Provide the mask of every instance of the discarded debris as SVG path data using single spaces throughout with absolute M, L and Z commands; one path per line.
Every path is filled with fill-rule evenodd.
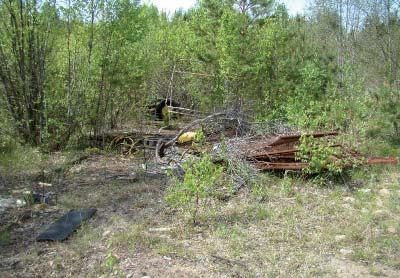
M 10 208 L 17 208 L 22 207 L 26 205 L 26 203 L 24 200 L 18 199 L 11 197 L 0 197 L 0 212 L 2 212 Z
M 42 193 L 29 191 L 25 191 L 24 194 L 24 199 L 26 203 L 30 205 L 37 204 L 49 204 L 50 202 L 50 194 L 46 193 Z
M 62 241 L 66 239 L 80 226 L 82 222 L 87 220 L 91 218 L 95 213 L 97 209 L 91 208 L 89 209 L 71 210 L 51 225 L 46 231 L 42 233 L 37 237 L 37 241 Z
M 234 120 L 233 118 L 229 117 L 228 113 L 221 112 L 219 113 L 211 114 L 206 117 L 194 120 L 194 121 L 187 125 L 183 128 L 170 140 L 166 142 L 160 140 L 157 142 L 156 153 L 156 158 L 159 162 L 161 159 L 165 154 L 165 150 L 170 147 L 174 145 L 182 135 L 188 132 L 195 127 L 196 127 L 201 124 L 205 124 L 205 123 L 209 124 L 218 119 L 223 118 L 230 120 Z
M 53 185 L 49 183 L 42 182 L 38 182 L 38 185 L 42 187 L 52 187 Z
M 195 137 L 196 136 L 196 132 L 186 132 L 184 133 L 180 136 L 178 137 L 177 142 L 181 144 L 193 141 L 193 140 Z
M 170 227 L 160 227 L 156 228 L 149 228 L 149 232 L 169 232 L 173 229 Z
M 316 138 L 339 135 L 337 132 L 327 132 L 325 133 L 319 133 L 283 135 L 272 137 L 268 137 L 268 136 L 255 138 L 249 141 L 246 141 L 237 147 L 243 152 L 244 158 L 254 163 L 258 169 L 265 170 L 302 170 L 307 168 L 310 164 L 307 162 L 299 161 L 296 156 L 299 149 L 300 139 L 302 136 L 306 136 Z M 397 164 L 398 162 L 396 158 L 390 157 L 374 157 L 368 158 L 361 154 L 353 150 L 348 150 L 339 144 L 333 144 L 328 147 L 331 148 L 341 148 L 341 153 L 358 160 L 363 164 L 371 165 L 376 164 Z M 341 157 L 332 156 L 331 160 L 339 160 Z
M 37 204 L 40 203 L 44 204 L 48 204 L 50 203 L 50 199 L 49 194 L 46 194 L 34 192 L 32 193 L 33 203 Z
M 199 126 L 208 128 L 211 126 L 217 126 L 216 131 L 206 135 L 208 143 L 218 145 L 221 135 L 228 139 L 226 143 L 229 152 L 233 152 L 235 157 L 230 154 L 234 159 L 251 162 L 258 170 L 304 170 L 309 168 L 310 164 L 308 159 L 301 159 L 297 156 L 301 142 L 301 137 L 311 137 L 316 139 L 320 138 L 337 136 L 338 132 L 333 131 L 329 132 L 318 132 L 305 134 L 297 133 L 276 135 L 269 132 L 259 135 L 253 136 L 257 133 L 253 130 L 254 125 L 238 112 L 229 111 L 227 112 L 219 112 L 198 118 L 194 120 L 179 130 L 161 130 L 155 131 L 150 129 L 142 131 L 134 131 L 122 133 L 111 133 L 98 136 L 92 139 L 103 142 L 110 142 L 109 145 L 122 148 L 124 154 L 133 154 L 137 149 L 142 148 L 155 149 L 155 157 L 157 162 L 162 163 L 162 158 L 166 155 L 166 151 L 173 146 L 192 142 Z M 397 164 L 398 160 L 393 157 L 369 157 L 348 148 L 340 144 L 336 144 L 332 143 L 326 147 L 338 150 L 338 154 L 332 155 L 329 158 L 332 162 L 339 161 L 344 164 L 340 167 L 351 167 L 355 165 Z M 185 151 L 180 160 L 181 160 L 186 153 Z M 228 125 L 231 129 L 225 129 Z M 350 158 L 345 161 L 344 158 Z

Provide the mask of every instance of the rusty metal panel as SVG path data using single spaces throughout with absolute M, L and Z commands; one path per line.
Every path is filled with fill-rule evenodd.
M 369 157 L 371 158 L 367 158 L 366 164 L 370 165 L 383 164 L 397 164 L 398 162 L 398 160 L 396 158 L 392 157 Z
M 274 146 L 292 142 L 300 141 L 299 140 L 302 135 L 302 134 L 295 134 L 293 135 L 282 135 L 277 137 L 274 142 L 271 143 L 270 146 Z M 313 133 L 303 134 L 304 137 L 305 136 L 311 136 L 315 138 L 319 138 L 329 136 L 334 136 L 338 135 L 338 132 L 321 132 L 317 133 Z

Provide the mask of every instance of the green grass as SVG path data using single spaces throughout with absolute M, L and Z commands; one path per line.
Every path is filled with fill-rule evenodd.
M 7 245 L 11 243 L 12 235 L 12 229 L 9 227 L 7 227 L 7 228 L 0 231 L 0 246 L 3 245 Z
M 177 243 L 173 241 L 159 235 L 153 234 L 148 231 L 148 226 L 141 224 L 135 224 L 131 225 L 122 231 L 114 234 L 108 242 L 109 249 L 126 249 L 132 252 L 143 251 L 150 251 L 154 252 L 159 255 L 163 256 L 178 257 L 183 257 L 188 258 L 193 255 L 188 252 L 181 246 Z
M 284 176 L 264 174 L 251 186 L 245 187 L 237 194 L 225 200 L 213 199 L 200 208 L 198 219 L 199 225 L 192 226 L 180 212 L 167 206 L 165 202 L 164 181 L 150 179 L 131 183 L 112 181 L 101 183 L 90 181 L 82 186 L 71 187 L 59 200 L 59 207 L 65 210 L 83 205 L 96 207 L 100 210 L 93 219 L 84 225 L 65 243 L 55 243 L 48 247 L 53 250 L 49 254 L 52 268 L 59 276 L 67 270 L 73 275 L 86 274 L 90 276 L 121 277 L 130 272 L 125 267 L 133 257 L 135 274 L 150 271 L 147 267 L 151 263 L 151 270 L 163 276 L 166 267 L 172 267 L 180 271 L 189 271 L 192 276 L 267 277 L 338 277 L 337 269 L 359 271 L 361 277 L 366 274 L 381 276 L 396 277 L 400 272 L 400 182 L 400 171 L 397 167 L 374 167 L 353 172 L 353 180 L 329 184 L 290 174 Z M 68 175 L 67 178 L 80 182 L 85 174 L 83 168 L 82 172 Z M 40 265 L 35 253 L 31 252 L 27 265 Z M 91 269 L 86 269 L 89 260 Z M 359 181 L 354 187 L 355 180 Z
M 206 235 L 201 247 L 211 254 L 216 252 L 231 260 L 242 258 L 248 268 L 245 273 L 250 274 L 261 273 L 268 276 L 279 276 L 283 273 L 288 276 L 295 275 L 312 276 L 334 271 L 329 269 L 330 259 L 343 257 L 341 249 L 352 251 L 344 258 L 356 264 L 381 265 L 395 269 L 400 269 L 400 237 L 400 196 L 399 173 L 396 167 L 378 167 L 378 173 L 373 169 L 363 174 L 364 184 L 362 188 L 351 191 L 348 187 L 339 185 L 329 188 L 300 179 L 287 177 L 281 180 L 271 177 L 265 179 L 269 186 L 260 185 L 253 187 L 254 190 L 238 197 L 231 198 L 228 202 L 218 202 L 202 210 L 199 216 L 202 229 L 202 233 Z M 376 183 L 376 177 L 380 177 L 380 182 Z M 382 271 L 378 268 L 371 272 Z M 389 195 L 382 194 L 389 190 Z
M 0 152 L 0 170 L 2 169 L 4 172 L 4 174 L 17 173 L 21 171 L 27 172 L 41 170 L 43 164 L 46 158 L 39 150 L 31 147 L 16 146 L 13 148 L 5 152 Z

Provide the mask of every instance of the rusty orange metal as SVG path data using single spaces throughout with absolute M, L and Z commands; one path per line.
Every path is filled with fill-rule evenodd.
M 338 132 L 318 132 L 320 133 L 297 134 L 280 135 L 275 137 L 267 136 L 260 136 L 242 146 L 246 159 L 255 163 L 256 167 L 262 170 L 302 170 L 308 167 L 309 163 L 296 161 L 296 154 L 302 136 L 309 136 L 315 138 L 319 138 L 338 135 Z M 332 157 L 332 160 L 337 160 L 346 157 L 352 157 L 362 164 L 370 165 L 383 164 L 397 164 L 398 160 L 393 157 L 367 157 L 354 150 L 346 148 L 340 144 L 332 144 L 328 147 L 335 148 L 339 148 L 341 154 L 337 157 Z M 346 167 L 351 167 L 353 163 L 351 161 L 346 163 Z

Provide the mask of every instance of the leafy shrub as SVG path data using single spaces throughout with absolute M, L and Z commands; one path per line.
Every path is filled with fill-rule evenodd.
M 104 263 L 108 270 L 109 268 L 111 271 L 118 262 L 118 258 L 110 252 L 107 255 L 106 259 Z
M 185 174 L 182 182 L 177 179 L 179 178 L 173 177 L 176 184 L 169 188 L 169 192 L 166 198 L 167 202 L 172 206 L 180 209 L 185 213 L 189 214 L 193 223 L 196 224 L 197 216 L 199 210 L 205 201 L 215 196 L 215 188 L 221 181 L 223 168 L 214 164 L 213 163 L 209 155 L 205 154 L 200 160 L 196 161 L 191 160 L 184 163 L 183 167 Z
M 293 96 L 288 98 L 285 107 L 287 119 L 290 123 L 303 129 L 313 128 L 317 128 L 320 126 L 325 124 L 326 120 L 326 115 L 324 115 L 324 101 L 321 100 L 326 96 L 327 83 L 328 83 L 326 71 L 314 63 L 310 62 L 304 68 L 300 70 L 301 81 L 299 85 L 297 85 Z
M 325 130 L 330 129 L 339 130 L 344 133 L 355 135 L 359 138 L 364 135 L 365 131 L 370 123 L 374 108 L 367 105 L 371 100 L 364 83 L 365 82 L 353 73 L 351 67 L 345 67 L 345 76 L 343 81 L 339 84 L 337 84 L 327 69 L 314 63 L 309 63 L 300 71 L 301 81 L 296 87 L 292 96 L 285 99 L 286 103 L 284 106 L 288 123 L 297 127 L 302 130 L 306 131 Z M 370 103 L 376 108 L 376 102 Z
M 0 122 L 0 154 L 5 155 L 3 154 L 11 152 L 17 147 L 18 143 L 18 140 L 16 140 L 17 137 L 14 130 L 14 125 L 13 127 L 12 122 L 8 116 L 8 115 L 4 110 L 0 109 L 0 118 L 2 119 Z
M 391 89 L 383 87 L 373 92 L 373 96 L 370 100 L 368 109 L 372 112 L 374 116 L 372 121 L 367 132 L 367 136 L 370 138 L 379 138 L 388 141 L 387 139 L 391 139 L 392 143 L 399 145 L 400 143 L 400 109 L 399 111 L 400 103 L 400 90 Z
M 332 142 L 329 141 L 331 140 L 317 139 L 311 136 L 305 136 L 303 135 L 300 139 L 300 144 L 296 153 L 296 159 L 310 164 L 305 170 L 306 173 L 313 174 L 327 173 L 335 175 L 341 174 L 345 168 L 351 166 L 355 167 L 361 162 L 357 159 L 343 152 L 339 149 L 332 146 Z
M 97 155 L 102 153 L 102 150 L 98 149 L 100 148 L 94 147 L 89 147 L 85 149 L 85 153 L 87 153 L 89 155 Z
M 194 149 L 200 152 L 204 152 L 205 141 L 206 139 L 204 132 L 202 130 L 198 130 L 195 135 L 193 139 L 192 145 L 193 149 Z

